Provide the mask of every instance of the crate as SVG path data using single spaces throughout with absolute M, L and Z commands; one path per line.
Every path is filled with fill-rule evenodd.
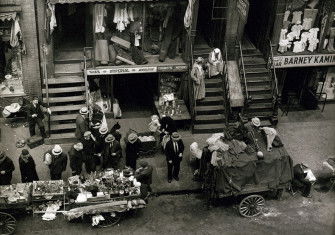
M 62 200 L 64 196 L 64 184 L 63 180 L 57 180 L 53 181 L 35 181 L 33 182 L 32 199 L 34 201 L 56 200 Z M 59 189 L 58 191 L 50 191 L 42 192 L 37 188 L 49 187 L 44 185 L 53 185 L 53 187 Z
M 155 153 L 156 153 L 157 149 L 156 148 L 157 142 L 156 138 L 154 141 L 151 141 L 141 142 L 140 155 L 141 156 L 146 156 L 151 155 Z M 151 132 L 144 132 L 142 133 L 138 133 L 138 136 L 153 136 Z
M 30 149 L 32 149 L 44 144 L 44 140 L 41 136 L 37 136 L 35 135 L 31 137 L 26 140 L 26 142 Z

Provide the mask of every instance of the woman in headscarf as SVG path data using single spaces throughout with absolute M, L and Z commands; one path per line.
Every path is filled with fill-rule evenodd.
M 39 179 L 36 171 L 36 167 L 34 159 L 32 157 L 27 149 L 23 149 L 21 154 L 19 157 L 19 163 L 21 175 L 21 179 L 22 183 L 26 183 L 36 181 L 40 180 Z
M 215 48 L 209 55 L 209 76 L 210 78 L 215 77 L 223 73 L 223 61 L 221 51 L 219 48 Z
M 205 73 L 203 69 L 203 61 L 204 61 L 202 57 L 198 57 L 193 65 L 192 71 L 191 72 L 191 76 L 193 80 L 194 92 L 195 101 L 196 100 L 200 100 L 205 98 L 205 80 L 204 82 L 205 77 Z

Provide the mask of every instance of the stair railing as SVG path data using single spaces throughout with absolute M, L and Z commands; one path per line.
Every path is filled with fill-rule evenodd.
M 89 93 L 90 95 L 89 85 L 87 77 L 87 52 L 91 51 L 90 52 L 92 56 L 93 47 L 84 47 L 83 51 L 84 53 L 84 78 L 86 90 L 85 95 L 86 104 L 88 107 L 89 103 Z M 94 62 L 91 55 L 90 62 L 91 62 L 91 66 L 89 67 L 93 67 L 94 63 Z
M 270 39 L 268 39 L 269 43 L 270 50 L 269 51 L 270 55 L 270 59 L 268 63 L 268 68 L 270 77 L 272 81 L 272 91 L 273 109 L 273 117 L 276 117 L 278 114 L 278 109 L 280 101 L 280 96 L 278 86 L 278 81 L 276 73 L 276 67 L 274 61 L 274 55 L 272 45 L 272 43 Z
M 228 68 L 228 58 L 227 49 L 227 45 L 225 42 L 225 49 L 224 47 L 225 57 L 225 62 L 223 74 L 223 81 L 224 95 L 225 115 L 225 119 L 226 125 L 228 125 L 230 112 L 230 100 L 229 85 Z
M 193 133 L 196 113 L 196 102 L 194 94 L 194 90 L 193 83 L 191 77 L 191 73 L 194 61 L 193 54 L 193 46 L 191 36 L 192 35 L 188 34 L 188 38 L 190 47 L 190 61 L 188 77 L 189 97 L 190 108 L 191 116 L 191 123 L 192 131 Z
M 244 76 L 243 77 L 244 84 L 245 90 L 245 97 L 244 102 L 245 100 L 245 106 L 248 106 L 250 102 L 251 98 L 249 95 L 248 87 L 246 78 L 245 67 L 243 54 L 241 42 L 236 40 L 238 42 L 239 54 L 238 65 L 239 65 L 240 75 Z
M 42 71 L 43 77 L 45 81 L 46 98 L 46 102 L 48 109 L 50 104 L 49 99 L 49 91 L 48 80 L 47 63 L 47 56 L 48 52 L 47 45 L 43 44 L 42 47 L 42 56 L 43 54 L 42 61 Z M 50 130 L 51 116 L 52 115 L 48 114 L 48 137 L 50 137 Z

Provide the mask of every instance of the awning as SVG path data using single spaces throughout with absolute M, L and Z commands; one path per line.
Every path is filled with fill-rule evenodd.
M 156 0 L 49 0 L 49 3 L 54 4 L 62 4 L 79 3 L 85 3 L 102 2 L 106 3 L 111 2 L 109 3 L 116 2 L 141 2 L 158 1 Z
M 16 12 L 2 13 L 0 11 L 0 21 L 4 21 L 9 20 L 7 21 L 11 20 L 15 20 L 16 16 Z

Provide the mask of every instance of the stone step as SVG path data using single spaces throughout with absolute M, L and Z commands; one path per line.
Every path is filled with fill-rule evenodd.
M 75 120 L 78 114 L 65 114 L 59 115 L 55 114 L 57 115 L 52 115 L 50 116 L 50 120 L 51 122 L 56 121 L 72 120 Z
M 76 127 L 76 123 L 69 123 L 65 124 L 60 124 L 50 125 L 50 130 L 53 131 L 57 131 L 69 129 L 75 129 Z
M 223 90 L 220 86 L 218 89 L 218 87 L 216 88 L 206 88 L 206 97 L 211 96 L 222 96 L 223 94 Z
M 49 98 L 49 103 L 63 103 L 68 102 L 81 101 L 85 101 L 86 98 L 85 95 L 80 95 L 78 96 L 59 97 L 53 97 Z M 43 102 L 46 102 L 46 98 L 43 98 Z
M 223 132 L 225 128 L 225 125 L 223 124 L 197 124 L 193 126 L 195 127 L 194 128 L 193 132 L 196 133 L 214 133 Z
M 51 134 L 50 137 L 45 139 L 45 144 L 49 144 L 47 145 L 54 144 L 70 143 L 74 143 L 77 140 L 75 136 L 75 133 L 71 132 L 73 133 L 67 133 L 55 134 Z
M 52 112 L 56 112 L 71 111 L 79 111 L 83 106 L 84 108 L 85 104 L 78 104 L 74 105 L 70 104 L 72 105 L 65 105 L 55 106 L 51 106 L 50 108 Z
M 49 88 L 48 91 L 49 94 L 66 93 L 77 92 L 81 92 L 86 91 L 86 87 L 84 86 L 78 86 L 76 87 L 57 88 Z M 46 89 L 42 89 L 43 94 L 45 94 L 46 93 Z
M 210 114 L 208 115 L 215 114 L 224 114 L 224 109 L 223 105 L 217 105 L 213 106 L 198 106 L 196 107 L 196 111 L 197 115 L 205 115 Z
M 224 103 L 223 96 L 213 96 L 209 97 L 204 97 L 206 98 L 200 101 L 197 101 L 197 105 L 201 106 L 206 105 L 223 105 Z
M 66 84 L 81 83 L 85 83 L 85 81 L 83 77 L 81 76 L 59 76 L 61 77 L 54 78 L 50 78 L 48 79 L 48 83 L 49 85 L 58 84 Z M 46 84 L 46 80 L 44 78 L 44 84 Z
M 207 124 L 220 123 L 224 123 L 225 121 L 225 116 L 222 114 L 213 114 L 211 115 L 197 115 L 195 119 L 195 123 L 198 124 Z

